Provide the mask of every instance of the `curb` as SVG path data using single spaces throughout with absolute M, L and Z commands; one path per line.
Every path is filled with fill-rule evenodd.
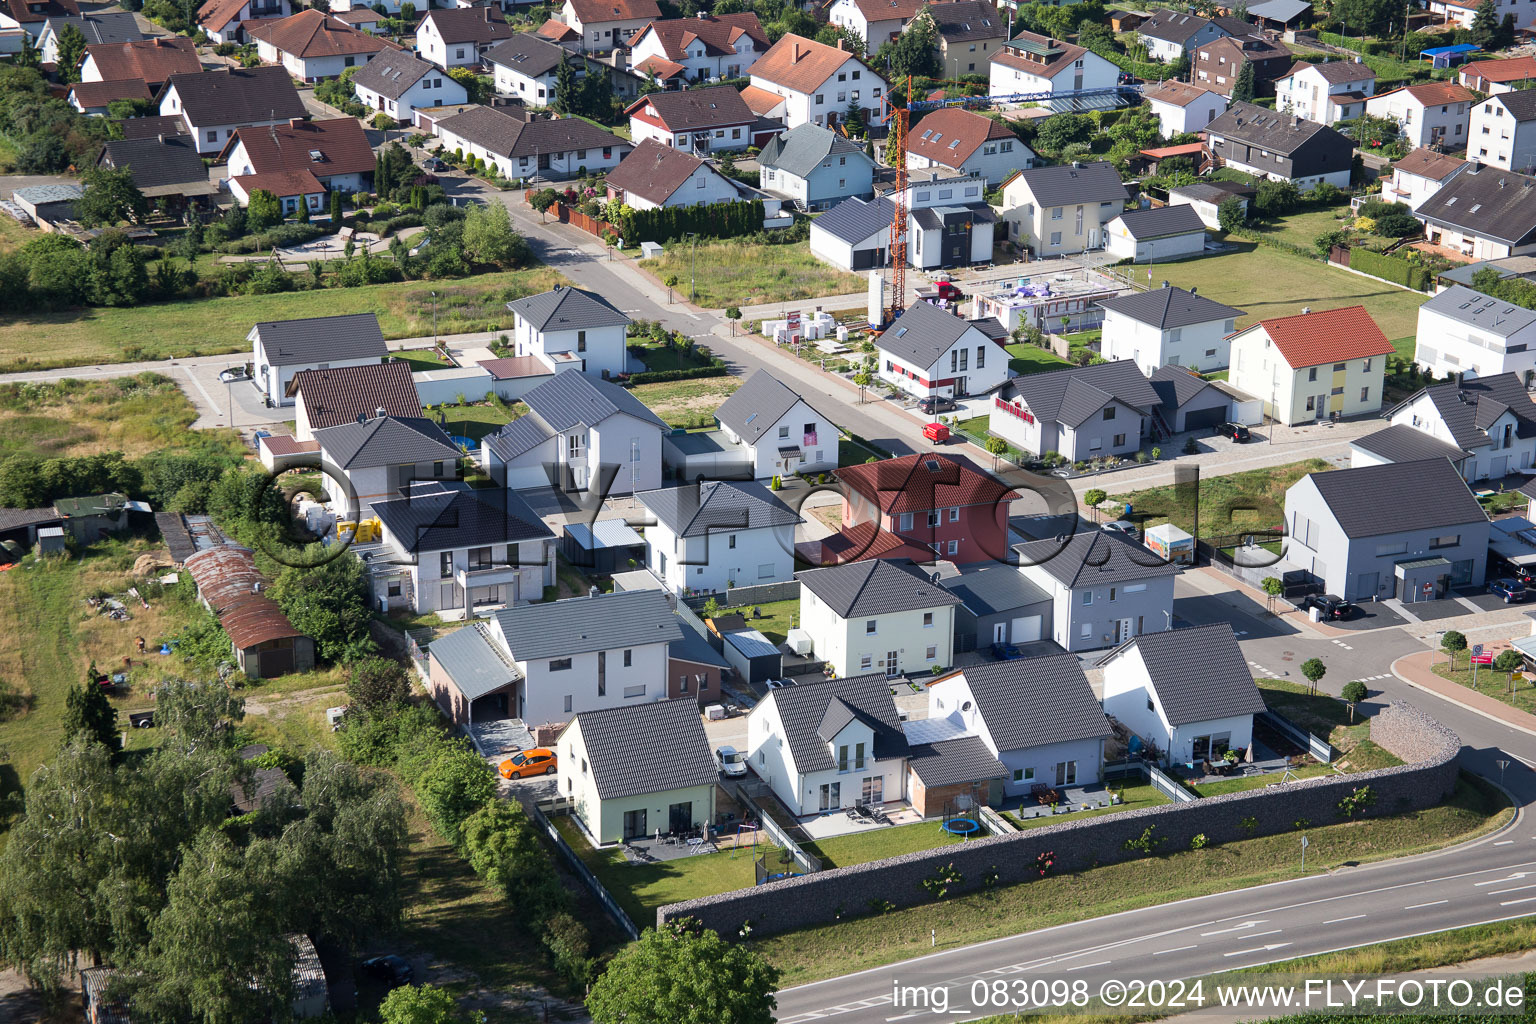
M 1536 729 L 1511 722 L 1449 695 L 1416 682 L 1398 671 L 1398 663 L 1415 654 L 1409 654 L 1396 659 L 1391 666 L 1391 671 L 1395 677 L 1418 690 L 1435 696 L 1464 710 L 1511 729 L 1536 737 Z

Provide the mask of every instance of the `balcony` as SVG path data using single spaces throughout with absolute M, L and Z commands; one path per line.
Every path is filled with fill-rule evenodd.
M 492 563 L 488 565 L 478 565 L 455 568 L 454 579 L 464 589 L 511 583 L 519 578 L 525 567 L 518 565 Z

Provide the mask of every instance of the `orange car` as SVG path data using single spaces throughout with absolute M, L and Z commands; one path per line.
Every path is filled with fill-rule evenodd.
M 504 778 L 515 779 L 539 775 L 553 775 L 557 769 L 558 762 L 556 752 L 547 748 L 530 748 L 514 755 L 500 764 L 498 773 Z

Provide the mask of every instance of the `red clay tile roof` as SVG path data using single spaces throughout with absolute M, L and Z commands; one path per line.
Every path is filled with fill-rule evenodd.
M 92 59 L 103 81 L 138 79 L 153 87 L 165 82 L 171 75 L 202 72 L 202 67 L 193 42 L 186 37 L 176 36 L 117 43 L 91 45 L 86 48 L 87 58 Z
M 991 60 L 1002 65 L 1029 73 L 1037 77 L 1049 79 L 1069 68 L 1088 51 L 1084 48 L 1059 40 L 1027 31 L 1022 31 L 1003 44 L 1005 48 L 994 55 Z M 1024 42 L 1047 47 L 1054 52 L 1041 61 L 1026 57 L 1014 44 Z
M 290 125 L 246 127 L 239 129 L 226 145 L 221 157 L 225 161 L 238 143 L 242 142 L 256 174 L 307 170 L 318 176 L 354 173 L 372 173 L 377 161 L 362 126 L 355 118 L 340 118 L 323 121 L 303 121 Z M 320 153 L 321 160 L 312 159 L 311 153 Z
M 579 39 L 580 35 L 576 30 L 552 18 L 546 20 L 544 24 L 539 27 L 536 34 L 557 42 L 573 39 Z
M 849 60 L 856 58 L 853 53 L 790 33 L 784 36 L 753 64 L 749 73 L 752 79 L 762 79 L 801 93 L 813 93 L 826 82 Z
M 977 467 L 964 456 L 921 453 L 878 462 L 840 468 L 833 473 L 852 489 L 875 503 L 886 513 L 898 513 L 977 504 L 991 504 L 1017 497 L 1008 486 Z
M 653 139 L 645 139 L 607 175 L 607 182 L 610 187 L 638 196 L 661 206 L 701 165 L 706 166 L 703 160 L 688 153 L 662 145 Z
M 632 36 L 629 42 L 631 49 L 649 32 L 654 34 L 662 46 L 663 54 L 670 60 L 677 61 L 686 56 L 688 46 L 696 41 L 704 43 L 706 55 L 716 56 L 733 53 L 740 38 L 745 35 L 754 40 L 753 52 L 766 52 L 770 44 L 757 15 L 751 11 L 714 17 L 675 18 L 653 21 Z
M 1422 104 L 1428 105 L 1470 102 L 1476 98 L 1466 87 L 1450 82 L 1434 82 L 1403 87 L 1376 94 L 1370 98 L 1374 100 L 1404 92 L 1408 93 Z
M 199 25 L 210 31 L 219 32 L 232 22 L 250 0 L 207 0 L 197 11 L 196 20 Z
M 634 66 L 633 70 L 659 80 L 667 80 L 686 73 L 687 67 L 656 55 L 651 55 Z
M 1192 156 L 1202 153 L 1204 149 L 1204 143 L 1196 143 L 1139 150 L 1138 154 L 1159 160 L 1175 156 Z
M 268 43 L 281 52 L 302 58 L 364 54 L 373 54 L 393 47 L 388 42 L 330 19 L 327 14 L 311 9 L 280 20 L 261 24 L 247 33 L 254 39 Z
M 1289 316 L 1261 321 L 1253 327 L 1262 328 L 1280 351 L 1286 362 L 1292 368 L 1308 367 L 1369 356 L 1391 354 L 1396 350 L 1362 305 Z
M 898 535 L 882 529 L 872 521 L 843 529 L 820 540 L 820 566 L 827 566 L 870 559 L 910 559 L 918 563 L 925 563 L 935 558 L 932 549 L 903 539 Z
M 1461 70 L 1462 77 L 1469 79 L 1479 78 L 1492 82 L 1504 83 L 1536 78 L 1536 57 L 1520 57 L 1511 59 L 1478 61 L 1467 64 Z
M 910 129 L 907 142 L 908 152 L 957 169 L 988 140 L 1015 139 L 1015 135 L 1009 128 L 983 115 L 956 107 L 939 109 L 928 114 Z
M 277 197 L 323 194 L 326 190 L 309 170 L 301 170 L 237 176 L 229 179 L 232 183 L 238 182 L 247 195 L 258 188 L 271 193 Z
M 583 26 L 613 21 L 648 20 L 661 19 L 661 11 L 655 0 L 570 0 L 576 18 Z
M 110 102 L 120 99 L 136 99 L 151 100 L 152 96 L 149 88 L 145 82 L 139 79 L 117 80 L 74 84 L 69 90 L 81 108 L 88 109 L 106 107 Z
M 81 13 L 75 0 L 46 0 L 41 11 L 33 11 L 28 0 L 1 0 L 11 18 L 20 23 L 40 23 L 52 18 L 65 16 L 79 18 Z M 33 4 L 39 0 L 30 0 Z
M 741 96 L 751 110 L 758 116 L 765 116 L 772 110 L 785 102 L 784 97 L 755 86 L 748 85 L 741 90 Z
M 1153 100 L 1181 107 L 1185 106 L 1204 95 L 1213 94 L 1220 96 L 1216 91 L 1198 83 L 1186 83 L 1170 79 L 1154 87 L 1145 89 L 1142 95 L 1144 100 Z
M 1464 159 L 1449 154 L 1437 152 L 1425 147 L 1415 149 L 1394 165 L 1394 169 L 1400 169 L 1407 173 L 1438 181 L 1442 180 L 1465 163 Z
M 389 362 L 327 369 L 306 370 L 296 373 L 287 388 L 288 396 L 297 395 L 304 405 L 311 431 L 354 421 L 360 414 L 372 419 L 381 407 L 387 416 L 418 417 L 422 415 L 422 404 L 412 377 L 410 364 L 400 359 Z

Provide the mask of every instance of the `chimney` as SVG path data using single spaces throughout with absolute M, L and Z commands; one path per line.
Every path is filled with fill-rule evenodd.
M 367 419 L 366 415 L 362 413 L 358 413 L 355 421 L 359 424 L 363 424 L 366 423 Z
M 1161 283 L 1161 288 L 1166 289 L 1170 287 L 1170 282 L 1164 279 Z
M 588 596 L 591 598 L 595 598 L 599 597 L 601 592 L 598 587 L 594 585 L 589 588 Z
M 798 41 L 794 42 L 792 45 L 792 64 L 796 64 L 802 58 Z
M 1301 315 L 1306 315 L 1311 313 L 1310 307 L 1303 307 L 1301 311 Z
M 845 40 L 843 36 L 839 35 L 837 43 L 837 48 L 841 51 L 846 50 Z
M 295 117 L 289 119 L 289 127 L 294 129 L 301 127 L 305 123 L 305 119 L 301 117 Z
M 378 418 L 382 418 L 387 415 L 386 410 L 381 406 L 375 408 L 375 416 Z

